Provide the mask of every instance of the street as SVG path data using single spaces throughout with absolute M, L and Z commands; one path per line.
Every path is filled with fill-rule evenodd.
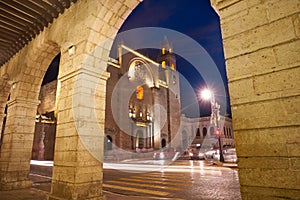
M 161 160 L 129 160 L 116 163 L 104 163 L 103 195 L 109 200 L 123 200 L 127 199 L 134 200 L 166 199 L 178 200 L 182 199 L 191 200 L 237 200 L 241 199 L 238 178 L 238 172 L 237 168 L 224 167 L 210 164 L 205 161 L 200 161 L 180 160 L 173 162 L 165 162 Z M 46 192 L 50 192 L 51 173 L 53 162 L 45 161 L 32 161 L 31 166 L 31 179 L 33 182 L 33 187 Z
M 241 199 L 239 186 L 237 169 L 212 165 L 204 161 L 178 161 L 174 162 L 169 165 L 164 165 L 163 161 L 135 161 L 131 163 L 105 163 L 103 190 L 107 193 L 117 193 L 121 196 L 133 196 L 140 197 L 136 199 L 167 199 L 212 200 L 212 199 L 235 200 Z

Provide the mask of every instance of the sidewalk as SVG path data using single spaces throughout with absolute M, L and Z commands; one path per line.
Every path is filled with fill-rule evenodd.
M 238 166 L 238 164 L 237 163 L 223 162 L 214 162 L 211 164 L 225 167 L 233 168 L 237 168 Z
M 46 200 L 48 192 L 31 187 L 32 188 L 16 190 L 8 191 L 0 191 L 0 200 Z M 152 200 L 155 198 L 136 197 L 132 196 L 128 196 L 106 192 L 104 190 L 103 195 L 106 200 Z

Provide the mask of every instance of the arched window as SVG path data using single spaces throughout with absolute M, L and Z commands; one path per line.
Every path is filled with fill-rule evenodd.
M 143 87 L 141 86 L 137 86 L 136 91 L 136 95 L 138 100 L 143 100 L 144 92 Z
M 161 146 L 163 149 L 166 145 L 166 140 L 163 138 L 161 141 Z
M 203 137 L 206 137 L 207 133 L 207 128 L 205 127 L 203 127 Z
M 200 130 L 201 129 L 197 128 L 196 134 L 196 138 L 197 136 L 200 137 Z
M 225 137 L 226 139 L 227 137 L 227 133 L 225 125 L 223 128 L 223 133 Z

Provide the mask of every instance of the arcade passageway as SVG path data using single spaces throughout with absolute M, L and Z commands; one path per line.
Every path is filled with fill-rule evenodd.
M 61 53 L 55 114 L 57 121 L 53 173 L 49 200 L 68 199 L 80 200 L 93 199 L 103 199 L 102 187 L 103 179 L 103 157 L 106 89 L 107 79 L 111 76 L 107 71 L 109 54 L 113 41 L 121 26 L 131 12 L 142 1 L 134 0 L 61 0 L 43 0 L 22 2 L 5 0 L 0 2 L 0 126 L 1 134 L 0 169 L 0 190 L 13 190 L 30 187 L 29 173 L 37 108 L 39 104 L 39 93 L 43 78 L 50 63 L 57 54 Z M 242 199 L 299 199 L 300 161 L 299 129 L 300 123 L 300 81 L 299 77 L 300 71 L 300 2 L 295 0 L 211 0 L 212 5 L 220 17 L 233 120 L 233 126 L 239 163 L 238 173 Z

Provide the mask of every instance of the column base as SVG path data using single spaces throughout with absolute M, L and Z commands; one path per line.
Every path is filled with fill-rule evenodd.
M 102 193 L 102 187 L 100 182 L 81 183 L 73 184 L 75 183 L 70 183 L 55 181 L 53 181 L 51 185 L 51 193 L 48 194 L 47 199 L 48 200 L 70 200 L 68 199 L 77 200 L 105 200 L 105 198 Z

